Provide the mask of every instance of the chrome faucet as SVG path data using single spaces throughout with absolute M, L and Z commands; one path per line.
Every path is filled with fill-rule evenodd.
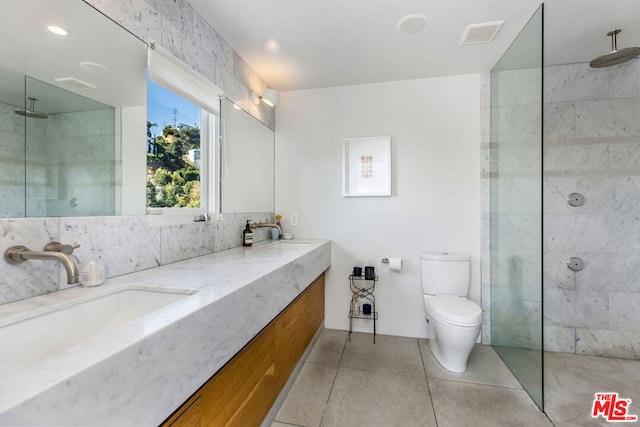
M 265 223 L 253 223 L 249 225 L 251 229 L 262 228 L 275 228 L 279 231 L 279 236 L 282 236 L 282 231 L 281 227 L 277 224 Z
M 4 256 L 5 261 L 11 264 L 18 264 L 30 259 L 45 260 L 54 260 L 60 262 L 64 267 L 66 271 L 68 280 L 67 284 L 75 284 L 79 283 L 79 269 L 73 259 L 69 256 L 78 245 L 73 246 L 69 245 L 64 245 L 57 242 L 50 242 L 45 247 L 43 251 L 32 251 L 25 247 L 19 245 L 10 247 L 5 251 Z

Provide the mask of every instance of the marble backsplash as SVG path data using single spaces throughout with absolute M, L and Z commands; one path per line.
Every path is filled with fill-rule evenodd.
M 232 213 L 221 215 L 220 220 L 213 220 L 208 223 L 198 222 L 167 225 L 150 224 L 148 217 L 141 216 L 75 217 L 28 219 L 0 219 L 0 250 L 5 251 L 9 246 L 22 245 L 34 250 L 41 250 L 49 241 L 59 241 L 65 244 L 81 245 L 73 253 L 79 262 L 94 258 L 103 259 L 107 266 L 107 278 L 114 277 L 240 246 L 242 242 L 242 231 L 248 219 L 254 222 L 273 222 L 273 213 Z M 74 285 L 68 285 L 65 271 L 58 262 L 52 261 L 29 260 L 17 265 L 12 265 L 0 260 L 0 304 L 7 303 L 67 288 Z M 270 228 L 254 230 L 254 241 L 259 242 L 270 238 Z

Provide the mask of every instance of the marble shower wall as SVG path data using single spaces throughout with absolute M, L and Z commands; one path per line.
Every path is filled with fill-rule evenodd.
M 49 241 L 54 240 L 81 245 L 75 253 L 80 261 L 93 257 L 101 257 L 107 264 L 108 278 L 230 248 L 241 246 L 241 232 L 247 219 L 257 222 L 273 222 L 273 213 L 246 214 L 242 213 L 231 213 L 209 223 L 189 223 L 173 225 L 151 225 L 145 216 L 70 217 L 29 219 L 0 219 L 0 250 L 19 243 L 35 250 L 40 249 Z M 225 95 L 271 128 L 275 128 L 275 111 L 263 104 L 256 106 L 250 101 L 251 90 L 264 91 L 268 86 L 203 18 L 184 0 L 87 0 L 88 3 L 146 42 L 155 41 L 225 91 Z M 57 263 L 46 261 L 28 261 L 20 265 L 10 265 L 0 261 L 0 304 L 38 295 L 67 287 L 65 275 Z M 3 127 L 5 111 L 0 109 L 0 130 L 20 134 L 20 129 Z M 255 241 L 268 239 L 269 229 L 262 229 L 253 234 Z M 13 191 L 13 183 L 0 183 L 0 194 Z
M 105 159 L 114 159 L 114 109 L 58 114 L 50 114 L 46 120 L 28 119 L 13 113 L 25 107 L 0 103 L 0 164 L 2 168 L 2 178 L 0 182 L 0 218 L 27 216 L 35 217 L 56 216 L 71 212 L 78 215 L 107 215 L 115 212 L 114 161 Z M 74 197 L 80 200 L 77 208 L 72 208 L 69 202 Z M 97 186 L 105 186 L 106 190 L 94 191 Z M 77 158 L 83 159 L 79 164 Z M 108 191 L 111 196 L 105 197 Z
M 602 69 L 592 69 L 586 64 L 545 67 L 544 210 L 544 300 L 545 348 L 552 351 L 640 359 L 640 224 L 638 206 L 640 199 L 640 71 L 640 61 L 636 60 L 616 66 Z M 582 257 L 585 266 L 582 271 L 574 273 L 567 268 L 565 260 L 574 256 Z M 583 194 L 586 202 L 580 207 L 570 207 L 566 201 L 568 195 L 574 192 Z
M 592 69 L 586 64 L 544 67 L 544 159 L 543 163 L 544 243 L 543 267 L 544 349 L 550 351 L 640 359 L 640 258 L 640 219 L 637 207 L 640 201 L 640 81 L 640 61 L 636 60 L 618 66 L 602 69 Z M 491 344 L 492 298 L 490 267 L 491 208 L 490 203 L 491 138 L 490 125 L 490 76 L 484 75 L 483 82 L 482 187 L 483 191 L 483 259 L 482 280 L 484 321 L 482 343 Z M 579 255 L 586 265 L 582 271 L 575 273 L 566 268 L 566 259 Z M 573 208 L 566 203 L 567 197 L 572 191 L 585 195 L 585 205 Z M 518 267 L 515 262 L 512 277 L 525 277 L 527 269 Z M 525 125 L 516 128 L 527 130 Z
M 99 110 L 52 114 L 46 121 L 46 144 L 45 148 L 46 162 L 49 172 L 45 181 L 46 210 L 44 216 L 83 216 L 112 215 L 116 212 L 115 199 L 116 184 L 115 169 L 115 110 L 111 108 Z M 28 178 L 27 187 L 42 186 L 40 182 L 36 183 Z M 27 198 L 29 204 L 38 198 L 30 194 Z M 28 153 L 32 152 L 29 138 L 27 144 Z M 28 209 L 28 216 L 36 216 Z M 71 202 L 77 199 L 77 205 Z

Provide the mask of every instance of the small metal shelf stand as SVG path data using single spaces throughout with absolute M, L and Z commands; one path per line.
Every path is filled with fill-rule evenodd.
M 376 310 L 374 290 L 375 292 L 375 285 L 378 280 L 377 275 L 372 279 L 367 279 L 363 276 L 358 276 L 350 275 L 349 278 L 350 288 L 352 295 L 350 302 L 348 317 L 349 317 L 349 341 L 351 340 L 351 336 L 353 324 L 353 319 L 373 320 L 373 340 L 375 345 L 376 333 L 376 321 L 378 318 L 378 313 Z M 364 314 L 360 312 L 354 312 L 353 307 L 359 298 L 369 301 L 372 306 L 371 314 Z M 358 286 L 358 283 L 362 283 L 362 286 Z

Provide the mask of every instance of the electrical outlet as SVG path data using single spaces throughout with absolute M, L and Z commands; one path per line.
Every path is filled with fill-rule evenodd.
M 291 213 L 290 222 L 292 226 L 298 226 L 298 214 L 296 213 Z

